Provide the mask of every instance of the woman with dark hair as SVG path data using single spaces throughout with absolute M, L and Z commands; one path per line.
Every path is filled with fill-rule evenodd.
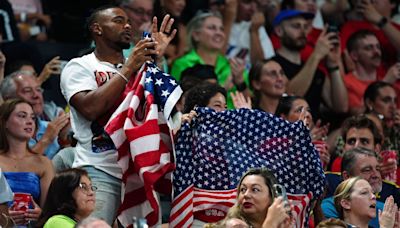
M 185 96 L 185 101 L 183 113 L 188 113 L 196 107 L 196 106 L 201 107 L 208 107 L 213 109 L 218 112 L 226 110 L 226 90 L 217 84 L 205 82 L 196 86 L 189 90 Z
M 366 107 L 366 112 L 376 114 L 382 120 L 384 132 L 384 140 L 383 149 L 390 149 L 400 151 L 400 110 L 397 106 L 397 95 L 395 90 L 391 84 L 386 82 L 381 81 L 377 81 L 370 84 L 365 91 L 364 96 L 364 104 Z
M 319 121 L 314 125 L 313 119 L 310 108 L 306 100 L 299 96 L 285 96 L 280 99 L 279 104 L 275 113 L 275 115 L 280 117 L 290 122 L 303 121 L 305 126 L 310 129 L 310 134 L 312 141 L 319 153 L 322 164 L 321 164 L 325 169 L 330 160 L 330 155 L 327 143 L 325 142 L 328 131 L 329 125 L 325 125 L 321 126 Z
M 253 65 L 251 69 L 249 74 L 250 86 L 254 94 L 253 103 L 255 108 L 271 113 L 275 113 L 277 107 L 280 99 L 285 92 L 288 80 L 280 64 L 273 60 L 268 59 L 266 60 L 260 61 Z
M 274 186 L 277 182 L 275 177 L 272 172 L 265 168 L 252 168 L 245 173 L 240 180 L 237 189 L 237 203 L 230 209 L 229 213 L 230 219 L 235 218 L 243 219 L 247 223 L 249 227 L 260 228 L 274 228 L 280 227 L 285 224 L 287 228 L 291 222 L 291 218 L 290 216 L 291 208 L 287 201 L 284 200 L 282 196 L 277 196 L 274 190 Z
M 29 208 L 19 208 L 16 201 L 9 210 L 9 215 L 14 221 L 16 225 L 23 226 L 33 221 L 36 221 L 42 211 L 39 205 L 43 206 L 47 193 L 50 182 L 54 175 L 53 167 L 50 160 L 46 157 L 32 152 L 28 145 L 29 139 L 33 137 L 36 129 L 35 122 L 36 118 L 31 105 L 20 99 L 11 99 L 4 102 L 0 107 L 0 166 L 9 185 L 14 193 L 23 193 L 30 198 Z
M 56 228 L 61 227 L 66 228 L 75 227 L 76 223 L 89 216 L 95 208 L 95 193 L 96 187 L 92 185 L 87 172 L 81 169 L 74 168 L 62 171 L 55 176 L 50 185 L 47 197 L 43 209 L 43 211 L 39 219 L 37 226 L 47 228 Z
M 230 96 L 230 92 L 240 91 L 249 96 L 249 91 L 245 82 L 245 73 L 244 75 L 245 66 L 244 61 L 236 60 L 229 61 L 223 54 L 226 41 L 226 37 L 224 31 L 224 27 L 221 14 L 212 12 L 198 12 L 190 21 L 187 26 L 187 42 L 189 46 L 189 49 L 187 53 L 174 61 L 170 72 L 172 76 L 178 80 L 180 80 L 184 70 L 197 64 L 204 64 L 213 66 L 218 79 L 218 83 L 228 91 L 227 105 L 229 109 L 234 107 L 233 102 Z

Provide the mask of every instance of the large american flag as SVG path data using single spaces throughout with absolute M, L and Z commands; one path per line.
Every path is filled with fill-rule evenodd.
M 149 225 L 154 226 L 158 224 L 161 218 L 159 202 L 157 192 L 170 194 L 172 187 L 170 176 L 175 167 L 173 160 L 172 145 L 169 128 L 171 118 L 170 117 L 176 103 L 183 92 L 175 80 L 167 74 L 162 72 L 154 63 L 146 62 L 137 75 L 135 79 L 129 82 L 124 93 L 125 97 L 123 101 L 114 113 L 107 124 L 105 129 L 112 139 L 118 151 L 118 162 L 122 169 L 123 174 L 122 201 L 118 214 L 118 219 L 124 227 L 132 226 L 132 220 L 133 216 L 140 218 L 146 218 Z
M 296 227 L 303 227 L 307 225 L 307 219 L 310 208 L 310 201 L 322 195 L 325 179 L 318 154 L 313 145 L 308 131 L 301 122 L 291 123 L 262 111 L 244 109 L 221 112 L 216 112 L 207 108 L 197 108 L 198 115 L 191 125 L 186 124 L 180 131 L 176 147 L 176 170 L 174 174 L 174 195 L 170 221 L 171 227 L 192 227 L 194 221 L 207 222 L 214 222 L 224 218 L 228 209 L 236 203 L 236 187 L 242 174 L 252 167 L 266 167 L 274 173 L 279 183 L 284 185 L 288 193 L 288 197 L 293 200 Z

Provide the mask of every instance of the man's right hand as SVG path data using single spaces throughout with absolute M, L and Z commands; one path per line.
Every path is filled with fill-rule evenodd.
M 155 50 L 156 42 L 151 40 L 150 38 L 147 38 L 140 40 L 136 45 L 129 57 L 124 67 L 127 67 L 129 71 L 128 72 L 132 71 L 131 73 L 137 72 L 143 64 L 147 61 L 152 61 L 152 59 L 151 55 L 157 55 L 157 51 Z M 131 75 L 132 74 L 128 75 L 124 75 L 129 79 Z

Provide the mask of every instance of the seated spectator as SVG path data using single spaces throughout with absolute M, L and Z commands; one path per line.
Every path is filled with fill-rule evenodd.
M 288 228 L 291 221 L 290 215 L 291 211 L 290 206 L 285 201 L 282 196 L 277 196 L 273 187 L 277 182 L 273 174 L 265 168 L 254 168 L 249 170 L 243 175 L 238 184 L 237 191 L 237 203 L 230 209 L 232 218 L 243 218 L 249 227 L 280 227 L 281 225 Z
M 175 60 L 172 66 L 171 75 L 180 81 L 182 72 L 189 67 L 199 64 L 205 64 L 214 66 L 215 72 L 218 77 L 218 83 L 230 92 L 237 90 L 244 92 L 248 97 L 250 93 L 247 88 L 243 75 L 244 69 L 244 63 L 240 61 L 234 61 L 230 64 L 227 58 L 221 54 L 226 41 L 221 16 L 218 14 L 209 12 L 207 13 L 199 13 L 190 21 L 187 27 L 188 32 L 187 36 L 189 40 L 190 49 L 188 53 L 181 57 Z M 229 95 L 228 97 L 227 102 L 229 108 L 233 108 L 233 102 Z
M 31 72 L 25 71 L 17 71 L 6 77 L 0 86 L 0 90 L 3 98 L 7 100 L 13 98 L 20 98 L 31 104 L 38 119 L 37 124 L 37 130 L 35 135 L 30 142 L 33 151 L 40 154 L 44 154 L 50 158 L 52 158 L 59 150 L 61 146 L 69 146 L 70 140 L 68 136 L 70 128 L 69 125 L 69 115 L 62 112 L 54 119 L 50 122 L 44 120 L 43 106 L 44 102 L 40 85 L 36 77 Z
M 28 141 L 32 138 L 36 128 L 35 121 L 35 115 L 32 106 L 28 103 L 19 99 L 11 99 L 4 102 L 0 107 L 0 166 L 13 192 L 17 192 L 30 194 L 32 198 L 32 207 L 25 211 L 9 209 L 9 215 L 14 221 L 16 225 L 26 225 L 28 222 L 37 220 L 41 212 L 48 190 L 49 185 L 54 175 L 53 167 L 49 159 L 41 155 L 34 153 L 28 146 Z
M 349 72 L 344 78 L 344 80 L 348 93 L 350 112 L 352 114 L 359 114 L 364 112 L 363 97 L 366 88 L 373 82 L 381 78 L 378 77 L 382 60 L 382 53 L 380 44 L 377 38 L 373 32 L 369 30 L 359 30 L 350 36 L 346 45 L 349 55 L 354 64 L 354 71 Z M 400 75 L 400 72 L 397 65 L 394 65 L 386 74 L 383 80 L 393 84 Z
M 375 113 L 382 119 L 385 139 L 384 143 L 382 147 L 385 149 L 390 149 L 400 151 L 400 110 L 397 104 L 397 100 L 398 100 L 396 92 L 392 85 L 385 82 L 379 81 L 373 83 L 369 85 L 365 91 L 364 96 L 364 103 L 366 107 L 367 113 Z
M 205 82 L 196 86 L 189 90 L 185 96 L 186 97 L 184 105 L 183 113 L 190 113 L 196 106 L 201 107 L 208 107 L 213 109 L 218 112 L 226 110 L 226 90 L 217 84 L 214 84 Z
M 312 117 L 310 108 L 307 102 L 303 98 L 296 96 L 282 96 L 279 103 L 275 115 L 280 117 L 290 122 L 303 121 L 305 126 L 310 129 L 310 135 L 317 150 L 318 150 L 321 161 L 321 165 L 325 170 L 330 161 L 330 156 L 329 152 L 328 147 L 325 141 L 328 130 L 329 125 L 319 126 L 315 125 Z
M 373 192 L 376 194 L 376 199 L 378 200 L 377 209 L 383 209 L 383 203 L 389 196 L 393 196 L 395 203 L 400 204 L 400 195 L 399 188 L 394 184 L 390 182 L 382 181 L 380 170 L 380 165 L 379 165 L 376 153 L 372 150 L 360 147 L 356 147 L 345 152 L 342 161 L 342 175 L 334 174 L 327 174 L 326 176 L 328 183 L 328 187 L 326 196 L 327 198 L 323 200 L 322 205 L 323 212 L 326 218 L 339 218 L 337 212 L 334 208 L 333 198 L 332 197 L 336 188 L 342 180 L 346 180 L 352 177 L 359 176 L 369 182 L 372 187 Z M 373 219 L 370 224 L 372 227 L 378 227 L 378 219 Z M 378 213 L 378 210 L 375 211 Z
M 250 86 L 254 94 L 253 99 L 254 108 L 262 110 L 271 113 L 275 113 L 277 107 L 280 99 L 286 90 L 286 87 L 288 80 L 280 64 L 273 60 L 272 59 L 260 61 L 253 65 L 251 69 L 249 74 Z
M 85 170 L 74 168 L 76 169 L 69 169 L 62 171 L 56 175 L 50 184 L 46 200 L 44 204 L 42 213 L 37 223 L 37 227 L 52 228 L 56 228 L 60 227 L 67 228 L 73 228 L 78 223 L 90 215 L 93 211 L 95 207 L 95 192 L 97 188 L 93 186 L 87 173 Z
M 270 58 L 274 56 L 275 52 L 270 39 L 264 27 L 265 19 L 264 15 L 259 6 L 257 0 L 238 0 L 236 5 L 237 9 L 233 10 L 230 16 L 234 19 L 230 26 L 230 32 L 228 35 L 228 44 L 226 54 L 227 58 L 237 58 L 244 59 L 246 64 L 247 69 L 248 69 L 259 60 Z
M 349 226 L 354 227 L 367 228 L 369 221 L 377 217 L 376 210 L 376 198 L 373 190 L 370 184 L 365 180 L 359 177 L 354 177 L 343 182 L 336 188 L 334 199 L 336 210 L 339 212 L 340 218 L 344 220 Z M 385 206 L 379 214 L 379 227 L 393 227 L 398 213 L 398 207 L 394 204 L 392 196 L 385 201 Z

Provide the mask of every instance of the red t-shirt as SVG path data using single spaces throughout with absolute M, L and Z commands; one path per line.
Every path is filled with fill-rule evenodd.
M 344 78 L 344 82 L 347 89 L 348 95 L 349 107 L 362 107 L 363 105 L 363 99 L 364 93 L 366 89 L 369 85 L 370 84 L 376 80 L 364 81 L 363 81 L 359 79 L 352 73 L 348 73 Z

